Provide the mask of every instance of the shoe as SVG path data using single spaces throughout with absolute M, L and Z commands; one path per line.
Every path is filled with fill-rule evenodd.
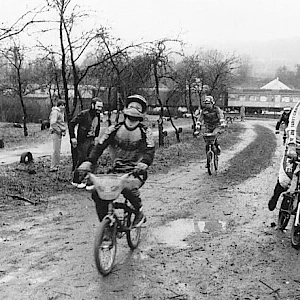
M 77 185 L 77 188 L 81 189 L 86 188 L 86 183 L 82 183 L 84 182 L 80 183 Z
M 71 181 L 71 185 L 75 187 L 78 187 L 78 183 L 72 182 Z
M 268 207 L 270 211 L 273 211 L 276 207 L 278 200 L 278 198 L 276 198 L 273 196 L 272 196 L 268 203 Z
M 133 227 L 140 227 L 142 224 L 146 222 L 146 218 L 142 211 L 141 210 L 137 212 L 135 218 L 133 222 Z
M 86 187 L 85 187 L 87 191 L 90 191 L 94 189 L 94 185 L 86 185 Z

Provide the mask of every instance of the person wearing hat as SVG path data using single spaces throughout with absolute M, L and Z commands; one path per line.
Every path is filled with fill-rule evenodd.
M 291 112 L 291 108 L 289 107 L 285 107 L 283 110 L 282 114 L 281 114 L 280 118 L 276 124 L 275 130 L 275 134 L 279 134 L 279 130 L 282 123 L 284 127 L 283 139 L 283 143 L 284 145 L 287 137 L 286 130 L 286 129 L 288 125 L 289 121 L 289 117 Z
M 59 168 L 60 158 L 61 146 L 62 136 L 65 136 L 66 132 L 66 126 L 64 113 L 66 112 L 64 111 L 65 105 L 65 101 L 61 99 L 58 99 L 56 105 L 52 107 L 52 109 L 49 117 L 50 125 L 49 130 L 52 135 L 53 143 L 53 151 L 51 159 L 50 172 L 57 172 Z
M 220 107 L 216 106 L 215 103 L 213 96 L 205 96 L 205 98 L 203 104 L 203 108 L 201 112 L 197 121 L 198 127 L 198 131 L 200 132 L 202 125 L 204 125 L 206 134 L 207 133 L 214 133 L 218 132 L 220 127 L 225 127 L 226 125 L 223 112 Z M 216 137 L 215 144 L 217 151 L 217 155 L 220 155 L 221 151 L 220 145 L 219 144 L 217 139 Z M 197 135 L 197 131 L 193 134 Z
M 142 122 L 145 116 L 147 108 L 147 101 L 142 95 L 132 95 L 127 98 L 125 102 L 125 107 L 123 111 L 124 117 L 124 121 L 108 127 L 104 134 L 100 137 L 99 141 L 93 148 L 87 160 L 80 165 L 78 170 L 83 178 L 87 173 L 92 171 L 93 166 L 97 163 L 98 159 L 106 148 L 109 147 L 111 157 L 113 165 L 110 173 L 126 173 L 133 172 L 132 179 L 133 184 L 132 188 L 125 188 L 122 192 L 125 197 L 129 200 L 135 209 L 135 213 L 134 226 L 139 226 L 147 220 L 143 212 L 139 189 L 145 182 L 147 178 L 147 169 L 153 162 L 155 151 L 155 145 L 152 130 L 144 125 Z M 92 193 L 92 198 L 95 202 L 96 210 L 100 222 L 107 213 L 107 202 L 100 199 L 96 191 L 94 189 Z
M 72 147 L 76 149 L 77 153 L 77 157 L 76 168 L 83 162 L 86 160 L 94 144 L 96 139 L 99 138 L 100 130 L 100 114 L 103 108 L 103 103 L 101 99 L 96 97 L 91 100 L 91 104 L 89 109 L 83 110 L 76 116 L 70 121 L 69 127 L 69 131 Z M 72 185 L 79 188 L 90 188 L 90 184 L 86 185 L 86 183 L 80 182 L 78 173 L 75 171 L 73 175 Z M 77 134 L 75 136 L 75 128 L 78 124 L 77 130 Z

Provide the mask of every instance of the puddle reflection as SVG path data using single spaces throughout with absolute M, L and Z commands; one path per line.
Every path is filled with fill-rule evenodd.
M 201 221 L 190 219 L 178 219 L 167 224 L 161 227 L 154 229 L 153 232 L 154 235 L 159 242 L 167 244 L 168 246 L 179 247 L 187 247 L 188 245 L 184 240 L 187 236 L 193 233 L 205 233 L 220 232 L 226 229 L 226 222 L 221 221 L 217 220 L 211 220 L 207 221 L 199 220 Z

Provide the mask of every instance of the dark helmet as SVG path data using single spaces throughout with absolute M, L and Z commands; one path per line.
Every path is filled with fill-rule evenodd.
M 145 98 L 143 96 L 135 94 L 137 95 L 128 96 L 125 102 L 125 107 L 123 111 L 124 115 L 135 117 L 143 120 L 145 116 L 147 109 L 147 102 Z M 136 107 L 133 105 L 131 105 L 129 104 L 133 102 L 136 102 L 140 104 L 141 105 L 141 109 L 140 107 Z

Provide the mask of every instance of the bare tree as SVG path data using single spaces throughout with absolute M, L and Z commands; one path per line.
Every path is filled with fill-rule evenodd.
M 28 136 L 27 121 L 27 111 L 26 106 L 24 102 L 24 95 L 26 90 L 27 84 L 27 80 L 25 79 L 24 68 L 24 47 L 23 49 L 15 43 L 7 49 L 1 50 L 1 54 L 6 58 L 12 68 L 11 80 L 12 84 L 11 87 L 18 96 L 20 101 L 23 113 L 23 123 L 24 137 Z

